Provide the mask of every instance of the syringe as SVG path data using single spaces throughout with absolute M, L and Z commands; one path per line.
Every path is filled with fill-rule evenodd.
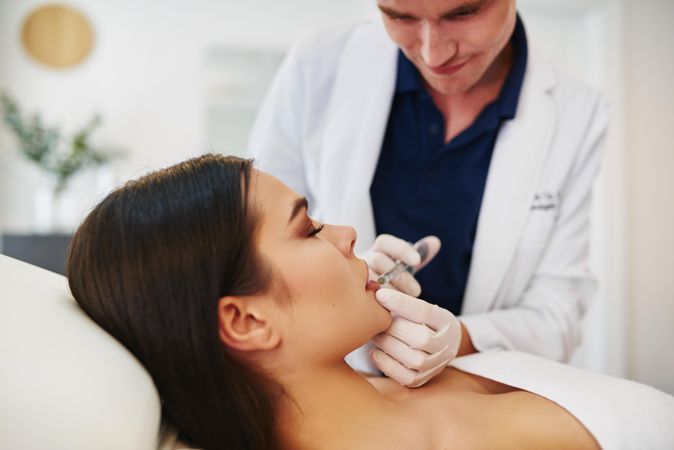
M 394 268 L 379 277 L 377 281 L 381 286 L 389 282 L 401 273 L 406 272 L 414 274 L 416 266 L 411 266 L 399 260 L 397 260 Z M 423 240 L 416 242 L 413 246 L 420 255 L 420 266 L 428 256 L 429 252 L 428 244 Z

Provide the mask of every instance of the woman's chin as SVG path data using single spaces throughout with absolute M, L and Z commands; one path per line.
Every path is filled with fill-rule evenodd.
M 373 307 L 371 311 L 367 312 L 368 317 L 375 317 L 375 326 L 377 330 L 376 333 L 378 333 L 385 330 L 389 327 L 392 320 L 391 313 L 380 304 L 376 299 L 375 294 L 377 289 L 366 289 L 366 294 L 367 302 L 371 302 Z
M 388 329 L 391 324 L 392 320 L 392 316 L 390 312 L 382 306 L 377 303 L 378 311 L 377 310 L 378 325 L 379 323 L 377 334 L 382 332 Z

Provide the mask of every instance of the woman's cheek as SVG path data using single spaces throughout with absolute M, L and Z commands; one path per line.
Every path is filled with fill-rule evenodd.
M 290 290 L 296 295 L 307 295 L 326 294 L 330 292 L 335 292 L 343 282 L 340 278 L 336 276 L 334 265 L 320 258 L 308 256 L 296 259 L 286 262 L 288 266 L 284 269 Z

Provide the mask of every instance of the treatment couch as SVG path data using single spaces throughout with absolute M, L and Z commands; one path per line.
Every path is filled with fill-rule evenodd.
M 150 376 L 127 350 L 86 316 L 71 297 L 64 277 L 0 254 L 0 449 L 15 450 L 156 450 L 159 444 L 160 416 L 160 401 Z M 182 448 L 169 442 L 164 448 Z

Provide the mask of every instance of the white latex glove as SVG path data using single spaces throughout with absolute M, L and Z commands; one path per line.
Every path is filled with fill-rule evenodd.
M 393 269 L 398 260 L 415 267 L 415 271 L 419 270 L 434 258 L 440 249 L 440 240 L 434 236 L 427 236 L 418 242 L 427 242 L 429 252 L 426 258 L 422 262 L 419 254 L 409 242 L 387 234 L 381 234 L 376 239 L 372 247 L 360 256 L 366 261 L 370 269 L 370 278 L 375 280 L 381 275 Z M 422 288 L 412 274 L 404 272 L 384 286 L 394 288 L 415 297 L 419 296 Z
M 387 376 L 408 387 L 419 387 L 441 372 L 446 365 L 456 357 L 461 341 L 461 325 L 458 319 L 448 310 L 392 289 L 381 288 L 375 294 L 378 302 L 392 313 L 393 319 L 388 329 L 374 338 L 373 342 L 377 348 L 371 351 L 370 356 L 376 367 Z

